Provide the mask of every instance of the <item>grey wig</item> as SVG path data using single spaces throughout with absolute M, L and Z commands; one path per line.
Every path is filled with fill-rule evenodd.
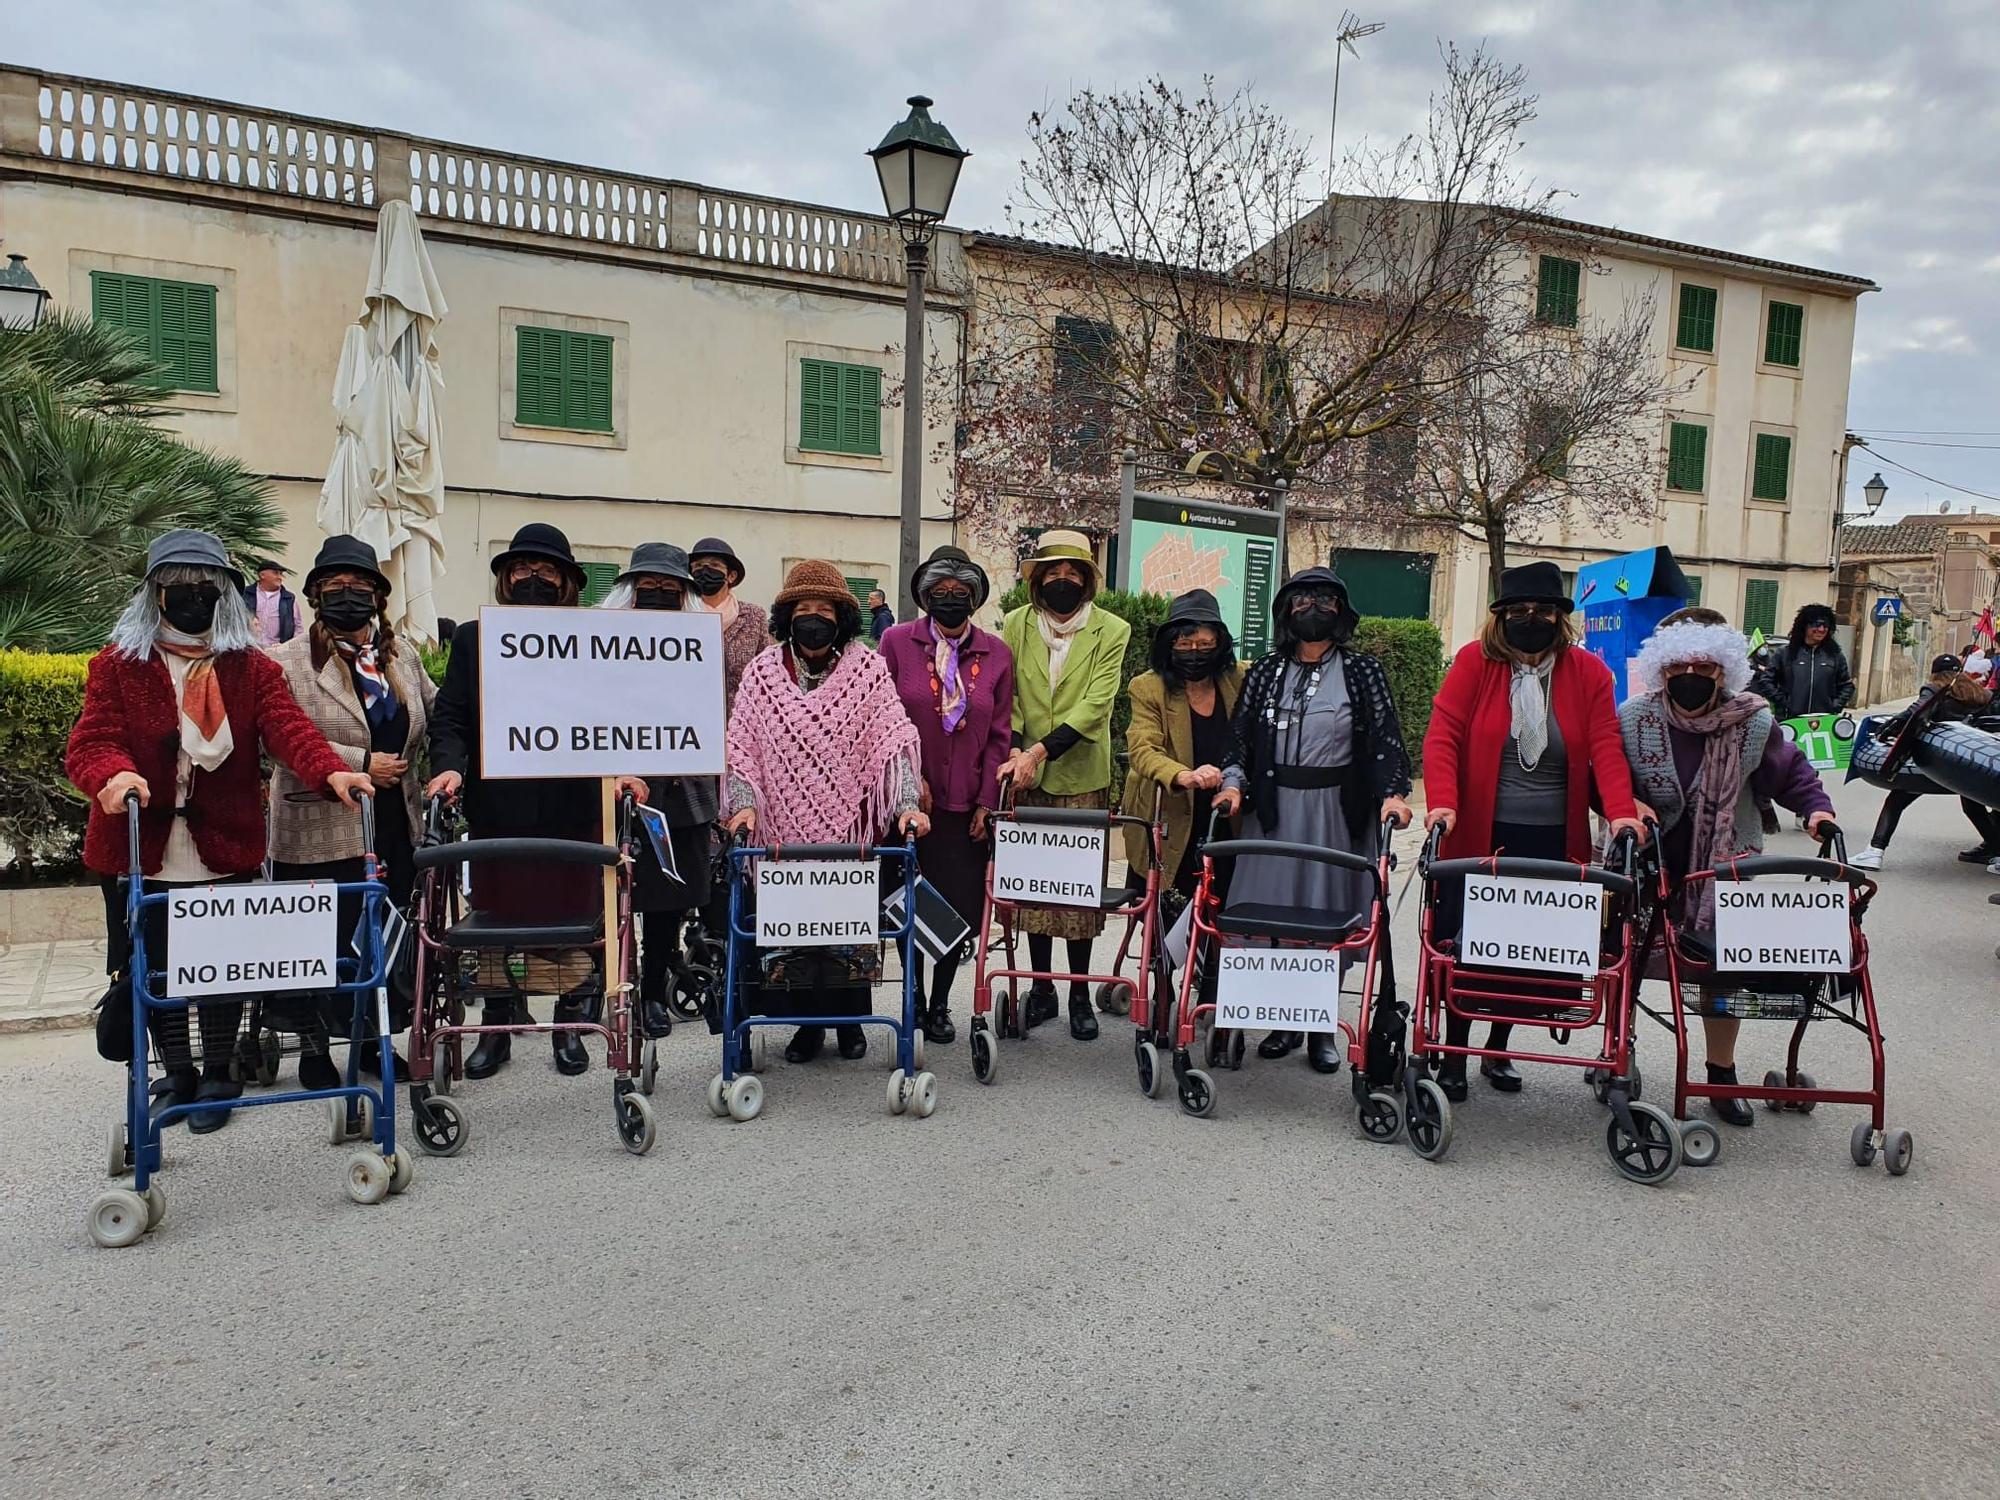
M 163 618 L 158 601 L 159 590 L 167 585 L 209 583 L 217 587 L 220 595 L 208 640 L 217 654 L 254 648 L 257 644 L 250 611 L 231 576 L 219 569 L 183 564 L 164 564 L 143 582 L 113 628 L 109 644 L 120 654 L 140 661 L 151 657 L 160 631 L 173 629 Z

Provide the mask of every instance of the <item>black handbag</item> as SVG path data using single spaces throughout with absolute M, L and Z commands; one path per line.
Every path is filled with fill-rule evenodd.
M 128 1064 L 133 1060 L 135 1047 L 132 1007 L 132 995 L 129 975 L 122 972 L 114 977 L 97 1004 L 95 1025 L 97 1049 L 101 1057 L 114 1062 Z

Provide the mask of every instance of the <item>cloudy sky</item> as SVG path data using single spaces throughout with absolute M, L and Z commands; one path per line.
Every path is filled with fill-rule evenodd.
M 1206 71 L 1226 89 L 1246 83 L 1321 142 L 1327 130 L 1338 4 L 1317 0 L 752 0 L 600 0 L 572 11 L 552 4 L 245 0 L 170 5 L 126 0 L 11 5 L 0 53 L 12 62 L 254 103 L 493 148 L 840 205 L 872 206 L 879 200 L 864 152 L 902 112 L 902 96 L 921 90 L 973 156 L 951 217 L 970 227 L 1001 227 L 1028 113 L 1085 86 L 1125 87 L 1157 72 L 1193 88 Z M 1890 511 L 1977 505 L 1952 485 L 2000 498 L 2000 38 L 1991 0 L 1614 0 L 1354 0 L 1364 19 L 1388 24 L 1343 66 L 1340 136 L 1393 138 L 1420 124 L 1442 37 L 1525 64 L 1541 101 L 1525 164 L 1579 219 L 1867 276 L 1884 288 L 1862 300 L 1848 425 L 1874 442 L 1879 465 L 1855 455 L 1852 485 L 1880 466 L 1891 486 Z

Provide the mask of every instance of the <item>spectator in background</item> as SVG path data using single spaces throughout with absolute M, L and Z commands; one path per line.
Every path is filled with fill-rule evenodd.
M 894 612 L 887 604 L 885 594 L 881 589 L 870 591 L 867 599 L 870 621 L 869 628 L 871 640 L 879 644 L 885 632 L 896 623 Z
M 741 678 L 750 661 L 770 644 L 767 613 L 759 606 L 736 598 L 734 590 L 746 577 L 746 570 L 727 542 L 717 537 L 700 538 L 688 552 L 691 582 L 698 599 L 697 608 L 722 615 L 724 661 L 725 715 L 732 710 Z
M 1993 695 L 1980 680 L 1962 670 L 1958 659 L 1948 654 L 1934 659 L 1929 680 L 1919 693 L 1916 703 L 1880 727 L 1885 738 L 1897 735 L 1921 714 L 1928 723 L 1963 721 L 1989 707 Z M 1859 869 L 1878 870 L 1903 813 L 1921 794 L 1893 788 L 1887 794 L 1867 847 L 1850 858 L 1849 863 Z M 1985 864 L 2000 856 L 2000 816 L 1972 799 L 1960 797 L 1962 809 L 1980 837 L 1978 845 L 1959 854 L 1960 861 Z M 1927 709 L 1933 698 L 1944 700 Z
M 449 648 L 457 627 L 457 622 L 449 617 L 440 617 L 437 622 L 437 644 L 443 648 Z
M 297 602 L 293 592 L 284 587 L 285 569 L 276 561 L 265 559 L 258 564 L 255 584 L 243 590 L 243 596 L 251 612 L 256 643 L 267 647 L 281 644 L 292 639 L 297 634 Z
M 1980 683 L 1984 684 L 1992 671 L 1992 660 L 1981 644 L 1976 640 L 1967 645 L 1962 655 L 1962 670 L 1965 675 Z
M 1804 606 L 1796 613 L 1787 642 L 1773 653 L 1768 675 L 1752 689 L 1768 699 L 1779 721 L 1808 715 L 1836 713 L 1851 705 L 1856 691 L 1844 653 L 1831 635 L 1835 616 L 1827 605 L 1817 603 Z

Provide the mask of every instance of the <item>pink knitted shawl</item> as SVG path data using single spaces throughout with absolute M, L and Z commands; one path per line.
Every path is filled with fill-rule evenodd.
M 754 790 L 759 814 L 757 838 L 763 843 L 871 842 L 883 833 L 894 813 L 898 788 L 916 785 L 920 755 L 918 731 L 908 718 L 889 671 L 875 651 L 850 643 L 827 679 L 808 694 L 789 672 L 782 644 L 762 651 L 745 670 L 729 724 L 726 746 L 730 779 L 745 782 Z

